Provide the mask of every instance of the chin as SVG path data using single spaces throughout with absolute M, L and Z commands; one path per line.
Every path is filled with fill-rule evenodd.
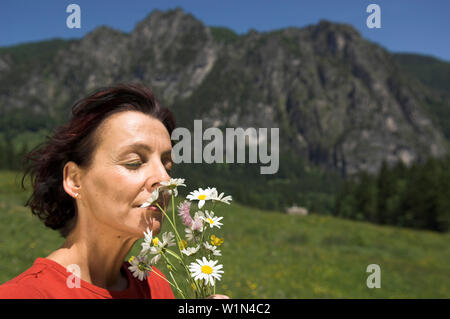
M 144 237 L 144 232 L 148 229 L 153 232 L 153 235 L 159 234 L 161 229 L 162 223 L 162 214 L 158 213 L 154 213 L 148 214 L 149 213 L 145 213 L 143 214 L 142 214 L 138 223 L 138 227 L 136 227 L 140 237 Z
M 152 232 L 154 236 L 160 233 L 161 229 L 161 224 L 159 220 L 154 219 L 151 224 L 147 225 L 146 228 L 148 227 Z

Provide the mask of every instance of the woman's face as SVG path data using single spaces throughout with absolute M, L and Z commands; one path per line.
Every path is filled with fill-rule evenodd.
M 172 166 L 171 153 L 171 141 L 168 131 L 162 123 L 156 119 L 137 111 L 124 111 L 108 117 L 97 129 L 97 144 L 91 165 L 87 169 L 82 169 L 80 194 L 81 198 L 77 201 L 80 218 L 85 218 L 92 229 L 104 229 L 103 225 L 124 236 L 141 237 L 148 226 L 155 234 L 160 231 L 163 213 L 154 207 L 142 208 L 138 207 L 144 203 L 158 186 L 160 182 L 169 180 L 168 171 Z M 167 203 L 167 196 L 160 195 L 160 205 L 165 208 Z M 95 225 L 102 226 L 94 228 Z

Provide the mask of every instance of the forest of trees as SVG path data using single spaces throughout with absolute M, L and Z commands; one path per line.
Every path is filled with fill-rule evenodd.
M 11 138 L 0 139 L 0 169 L 13 170 L 22 170 L 24 166 L 23 165 L 23 161 L 25 154 L 27 154 L 29 150 L 28 144 L 25 142 L 17 149 L 14 144 Z
M 354 178 L 346 181 L 336 198 L 334 215 L 347 218 L 366 221 L 375 223 L 445 232 L 449 231 L 450 213 L 450 157 L 440 159 L 430 158 L 423 164 L 417 164 L 407 167 L 400 163 L 390 168 L 385 162 L 378 174 L 374 176 L 363 172 L 359 174 Z
M 235 200 L 246 205 L 267 210 L 283 211 L 294 204 L 305 207 L 311 212 L 323 214 L 332 214 L 335 195 L 340 188 L 343 179 L 337 172 L 329 172 L 307 164 L 301 159 L 285 153 L 280 153 L 280 164 L 279 171 L 272 175 L 260 175 L 260 164 L 226 164 L 179 164 L 174 167 L 173 176 L 185 178 L 190 190 L 200 187 L 215 186 L 221 191 L 231 194 Z
M 401 163 L 391 167 L 384 163 L 376 176 L 363 172 L 351 178 L 342 178 L 339 174 L 325 171 L 308 165 L 301 160 L 288 154 L 280 154 L 280 169 L 276 175 L 259 175 L 259 165 L 251 164 L 179 164 L 174 167 L 173 177 L 186 178 L 189 192 L 199 187 L 215 186 L 221 191 L 232 195 L 235 200 L 246 205 L 268 210 L 284 211 L 285 208 L 295 204 L 306 207 L 311 213 L 330 214 L 341 217 L 381 224 L 432 230 L 442 232 L 448 232 L 450 221 L 450 156 L 440 159 L 430 158 L 425 162 L 407 167 Z M 24 171 L 23 163 L 24 155 L 43 140 L 44 133 L 22 136 L 18 141 L 3 133 L 0 139 L 0 169 Z M 183 196 L 185 189 L 180 189 Z
M 235 200 L 246 205 L 263 209 L 282 211 L 286 208 L 295 204 L 306 207 L 312 212 L 317 212 L 323 214 L 332 214 L 335 194 L 339 189 L 343 179 L 336 173 L 327 172 L 314 167 L 308 167 L 302 160 L 287 154 L 280 154 L 280 167 L 278 173 L 271 175 L 260 175 L 260 164 L 193 164 L 176 164 L 171 175 L 175 178 L 185 178 L 188 188 L 180 190 L 180 194 L 187 195 L 186 190 L 191 191 L 200 187 L 205 188 L 209 186 L 217 187 L 220 191 L 232 195 Z M 24 171 L 25 167 L 24 157 L 30 150 L 43 141 L 46 131 L 37 134 L 23 135 L 15 139 L 0 131 L 0 169 L 20 171 Z

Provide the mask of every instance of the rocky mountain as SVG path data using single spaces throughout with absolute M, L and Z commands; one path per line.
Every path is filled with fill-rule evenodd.
M 0 100 L 1 130 L 34 130 L 56 124 L 69 115 L 71 104 L 95 88 L 120 82 L 139 81 L 151 86 L 162 103 L 173 109 L 181 126 L 192 127 L 194 119 L 203 119 L 203 127 L 279 127 L 282 152 L 288 152 L 313 164 L 348 175 L 364 170 L 375 172 L 380 168 L 382 161 L 410 163 L 446 153 L 450 147 L 439 125 L 430 114 L 430 102 L 434 93 L 430 88 L 400 67 L 399 59 L 385 49 L 363 38 L 353 26 L 325 21 L 303 28 L 289 28 L 267 32 L 251 31 L 241 36 L 225 28 L 208 27 L 191 15 L 178 9 L 165 12 L 155 10 L 139 23 L 131 33 L 124 33 L 106 26 L 98 28 L 79 40 L 58 40 L 0 49 Z M 448 105 L 448 95 L 433 102 Z

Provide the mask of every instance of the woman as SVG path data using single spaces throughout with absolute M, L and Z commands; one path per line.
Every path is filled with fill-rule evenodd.
M 163 279 L 163 275 L 154 267 L 147 280 L 141 281 L 133 277 L 128 268 L 131 264 L 123 262 L 133 245 L 148 228 L 154 234 L 160 231 L 163 214 L 154 206 L 139 208 L 162 182 L 170 179 L 169 172 L 172 166 L 171 155 L 171 133 L 175 126 L 174 117 L 168 109 L 159 106 L 150 90 L 142 85 L 123 84 L 99 90 L 90 96 L 77 102 L 72 109 L 72 119 L 65 125 L 58 128 L 53 137 L 42 146 L 29 154 L 30 165 L 24 177 L 29 174 L 32 181 L 33 191 L 28 203 L 32 211 L 49 227 L 60 231 L 65 240 L 63 246 L 44 258 L 37 258 L 33 266 L 15 278 L 0 286 L 0 298 L 174 298 L 168 283 Z M 167 197 L 158 199 L 161 207 L 166 207 Z

